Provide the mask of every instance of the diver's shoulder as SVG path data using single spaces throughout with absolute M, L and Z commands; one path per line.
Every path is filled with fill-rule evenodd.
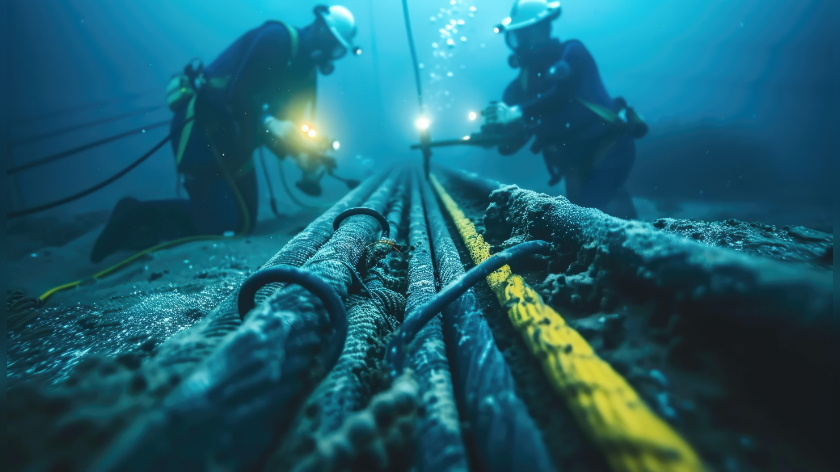
M 582 53 L 589 54 L 588 50 L 582 41 L 575 39 L 571 39 L 563 42 L 562 44 L 565 50 L 569 53 Z
M 295 28 L 281 21 L 275 20 L 267 20 L 261 25 L 251 30 L 254 37 L 259 38 L 275 38 L 279 40 L 288 40 L 290 36 L 289 28 Z

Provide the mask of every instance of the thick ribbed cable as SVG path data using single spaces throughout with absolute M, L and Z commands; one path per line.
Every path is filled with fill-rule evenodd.
M 420 388 L 421 400 L 425 412 L 418 426 L 418 454 L 415 465 L 418 471 L 465 471 L 469 469 L 461 434 L 460 422 L 453 390 L 440 316 L 433 319 L 422 328 L 409 346 L 406 366 L 414 371 Z M 409 236 L 410 251 L 408 296 L 406 310 L 407 315 L 415 308 L 423 305 L 436 295 L 435 275 L 424 209 L 419 186 L 419 176 L 413 172 L 414 183 L 412 187 Z
M 470 433 L 474 437 L 482 470 L 498 472 L 514 470 L 549 471 L 554 469 L 539 431 L 521 399 L 516 395 L 513 377 L 485 319 L 472 288 L 444 310 L 444 331 L 452 362 L 455 390 L 461 413 L 472 426 Z M 464 275 L 463 266 L 440 209 L 429 185 L 423 181 L 422 192 L 436 261 L 438 276 L 442 286 L 446 286 Z
M 161 408 L 130 428 L 99 463 L 98 470 L 172 470 L 205 469 L 213 465 L 239 469 L 257 466 L 269 446 L 283 430 L 303 397 L 319 379 L 318 355 L 328 337 L 329 322 L 319 299 L 299 286 L 289 286 L 279 290 L 252 311 L 243 324 L 220 344 L 165 400 Z M 322 278 L 344 299 L 353 279 L 345 263 L 354 268 L 366 245 L 377 239 L 381 230 L 378 221 L 368 216 L 353 216 L 302 267 Z M 395 174 L 391 174 L 364 205 L 383 212 L 395 185 Z M 169 438 L 177 438 L 177 444 L 163 444 L 155 437 L 165 431 Z M 333 223 L 322 216 L 316 223 Z
M 319 443 L 340 427 L 349 416 L 363 408 L 372 396 L 375 366 L 371 365 L 371 358 L 382 358 L 384 347 L 383 337 L 397 327 L 396 314 L 390 306 L 381 306 L 379 298 L 373 299 L 366 292 L 348 296 L 347 309 L 349 329 L 344 351 L 335 366 L 298 411 L 294 426 L 287 431 L 280 447 L 273 454 L 269 464 L 282 470 L 291 469 L 296 465 L 308 461 L 316 461 L 323 452 L 319 446 L 313 450 L 304 446 L 313 439 Z M 404 239 L 406 235 L 399 235 L 398 230 L 407 206 L 407 178 L 403 178 L 395 193 L 387 216 L 391 237 Z M 377 295 L 399 298 L 404 308 L 405 299 L 401 295 L 386 288 L 379 278 L 371 277 L 366 280 L 366 287 Z M 386 262 L 383 267 L 386 276 L 390 276 L 391 268 Z M 404 257 L 389 249 L 394 257 Z M 385 317 L 379 310 L 385 311 Z

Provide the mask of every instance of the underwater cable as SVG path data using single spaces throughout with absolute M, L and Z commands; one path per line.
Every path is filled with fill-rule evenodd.
M 39 141 L 71 132 L 120 120 L 126 118 L 147 113 L 162 108 L 162 105 L 147 107 L 129 112 L 123 113 L 109 117 L 86 122 L 63 128 L 38 135 L 28 137 L 9 143 L 9 148 L 14 148 L 22 145 Z
M 280 217 L 277 207 L 276 200 L 270 178 L 265 161 L 263 147 L 259 147 L 259 158 L 261 165 L 265 178 L 270 198 L 270 206 L 273 213 L 276 217 Z
M 286 179 L 285 172 L 283 166 L 283 161 L 282 159 L 278 162 L 278 166 L 281 182 L 283 187 L 287 195 L 291 201 L 300 207 L 304 209 L 311 210 L 322 211 L 330 207 L 329 205 L 325 206 L 315 206 L 306 204 L 299 200 L 293 193 L 291 189 L 287 184 Z
M 414 338 L 421 328 L 446 307 L 472 287 L 497 269 L 521 258 L 537 254 L 547 254 L 552 246 L 546 241 L 529 241 L 504 250 L 482 262 L 438 292 L 436 296 L 415 310 L 413 314 L 406 315 L 398 336 L 392 339 L 387 351 L 388 361 L 392 369 L 390 374 L 395 378 L 401 374 L 405 357 L 405 348 Z
M 153 93 L 160 93 L 157 89 L 137 93 L 129 94 L 119 97 L 103 100 L 58 111 L 50 112 L 16 120 L 9 121 L 9 125 L 14 126 L 20 126 L 25 124 L 71 114 L 78 112 L 98 108 L 113 103 L 117 103 L 149 95 Z
M 540 363 L 547 379 L 556 393 L 564 399 L 578 425 L 601 450 L 612 470 L 616 472 L 662 472 L 666 471 L 699 472 L 705 470 L 696 452 L 669 424 L 661 419 L 648 407 L 629 383 L 606 362 L 602 360 L 591 346 L 576 330 L 569 326 L 561 315 L 543 302 L 542 297 L 505 264 L 487 276 L 488 285 L 508 314 L 511 322 Z M 480 265 L 491 257 L 489 246 L 460 208 L 432 174 L 431 182 L 443 206 L 447 211 L 474 262 Z
M 28 169 L 41 166 L 76 154 L 85 151 L 137 134 L 143 133 L 147 130 L 155 129 L 169 124 L 171 120 L 167 120 L 140 127 L 86 144 L 77 147 L 72 149 L 55 154 L 24 164 L 7 169 L 7 177 Z

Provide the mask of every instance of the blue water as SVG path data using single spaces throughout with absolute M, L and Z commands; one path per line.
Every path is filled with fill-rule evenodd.
M 834 114 L 831 23 L 834 15 L 829 0 L 672 1 L 572 0 L 563 2 L 563 14 L 553 25 L 556 38 L 581 40 L 595 58 L 610 95 L 625 97 L 652 127 L 649 135 L 638 143 L 638 159 L 627 185 L 634 196 L 658 202 L 802 207 L 812 214 L 830 213 L 835 174 L 831 135 Z M 8 5 L 9 120 L 22 119 L 135 93 L 142 96 L 73 114 L 8 128 L 10 141 L 75 124 L 165 102 L 162 94 L 169 78 L 194 56 L 209 62 L 242 33 L 272 18 L 302 26 L 311 22 L 314 2 L 182 0 L 110 1 L 87 0 L 47 1 L 9 0 Z M 363 176 L 372 163 L 419 161 L 419 154 L 407 149 L 418 138 L 413 123 L 419 114 L 400 1 L 349 0 L 342 2 L 356 14 L 363 55 L 339 60 L 335 74 L 319 80 L 318 125 L 342 142 L 336 156 L 345 175 Z M 504 87 L 517 73 L 507 65 L 508 49 L 491 28 L 509 14 L 509 0 L 410 1 L 410 6 L 431 135 L 437 139 L 462 137 L 479 126 L 466 117 L 500 95 Z M 34 205 L 64 196 L 108 177 L 163 137 L 164 127 L 20 175 L 18 193 L 6 193 L 15 208 Z M 541 158 L 524 150 L 511 158 L 477 148 L 438 150 L 433 160 L 555 195 L 562 187 L 549 188 Z M 170 149 L 166 148 L 114 186 L 52 212 L 69 214 L 108 208 L 126 194 L 145 200 L 175 196 L 175 172 Z M 131 128 L 169 118 L 166 107 L 147 114 L 14 148 L 13 161 L 21 163 Z M 455 19 L 454 48 L 447 47 L 438 30 Z M 323 201 L 332 200 L 346 190 L 337 185 L 326 192 Z M 268 211 L 266 191 L 262 189 L 262 212 Z M 282 195 L 281 205 L 291 205 Z

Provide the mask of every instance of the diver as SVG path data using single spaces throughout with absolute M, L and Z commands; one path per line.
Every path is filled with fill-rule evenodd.
M 504 33 L 506 43 L 512 51 L 508 61 L 510 66 L 519 69 L 519 76 L 507 86 L 501 102 L 492 102 L 483 112 L 488 127 L 501 126 L 507 138 L 497 147 L 502 155 L 512 155 L 535 136 L 530 150 L 535 154 L 542 153 L 550 178 L 548 183 L 551 187 L 566 178 L 567 198 L 574 204 L 601 209 L 619 217 L 636 218 L 636 212 L 629 194 L 623 186 L 635 161 L 635 140 L 647 133 L 647 127 L 623 99 L 610 97 L 601 79 L 594 59 L 581 42 L 574 40 L 563 42 L 551 37 L 551 22 L 561 15 L 560 3 L 543 0 L 515 0 L 510 17 L 494 28 L 495 33 Z
M 349 53 L 357 54 L 361 51 L 352 45 L 356 30 L 355 19 L 347 8 L 340 6 L 315 6 L 315 22 L 301 29 L 276 21 L 269 21 L 241 36 L 205 69 L 200 63 L 191 62 L 182 73 L 174 76 L 167 89 L 167 101 L 174 114 L 171 126 L 172 145 L 177 169 L 189 198 L 152 201 L 141 201 L 128 197 L 118 202 L 91 252 L 91 261 L 97 263 L 119 249 L 144 249 L 162 242 L 198 235 L 226 235 L 248 233 L 253 227 L 257 213 L 257 180 L 252 156 L 254 151 L 265 144 L 278 158 L 293 157 L 304 172 L 304 179 L 297 186 L 308 194 L 317 193 L 320 188 L 311 171 L 327 158 L 318 152 L 319 141 L 300 131 L 302 125 L 314 115 L 317 73 L 330 74 L 334 69 L 333 62 Z

